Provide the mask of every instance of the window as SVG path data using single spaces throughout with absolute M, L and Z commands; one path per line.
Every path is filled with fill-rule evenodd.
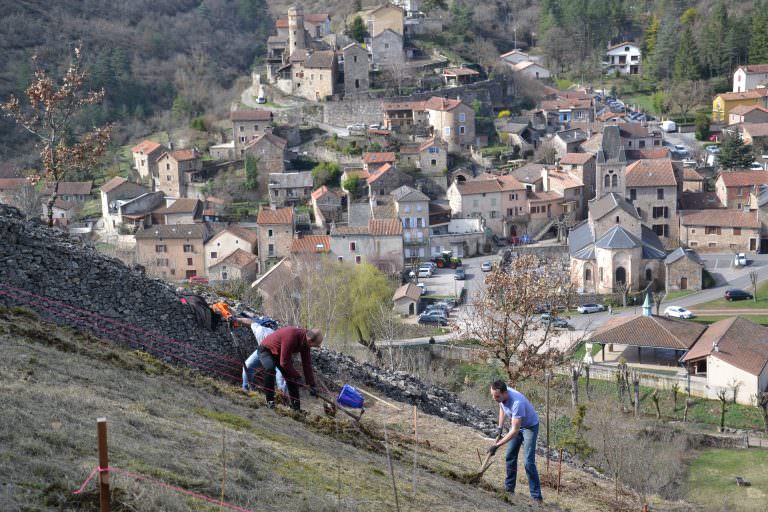
M 741 235 L 741 228 L 739 227 L 734 227 L 733 230 L 733 235 L 737 236 Z
M 274 244 L 269 244 L 268 247 L 268 256 L 274 256 L 275 253 L 274 248 Z
M 668 207 L 653 207 L 652 212 L 652 216 L 654 219 L 659 218 L 669 218 L 669 211 Z
M 387 43 L 385 43 L 384 46 L 385 49 L 388 49 L 389 48 L 389 44 Z
M 640 140 L 638 143 L 639 148 L 645 148 L 646 146 L 645 140 Z
M 609 175 L 605 175 L 604 180 L 604 187 L 610 187 L 610 177 Z
M 273 231 L 274 230 L 270 229 L 268 231 L 268 237 L 273 237 Z
M 613 187 L 617 187 L 618 185 L 618 179 L 617 175 L 612 175 L 611 178 L 611 186 Z
M 465 126 L 461 125 L 459 128 L 459 134 L 465 134 L 466 131 Z
M 355 88 L 359 88 L 360 86 L 359 79 L 355 79 L 355 80 L 354 84 Z M 356 57 L 355 58 L 356 60 Z
M 662 236 L 667 237 L 669 236 L 668 224 L 663 224 L 661 225 L 653 225 L 653 229 L 654 233 L 658 236 Z
M 338 256 L 337 259 L 337 261 L 342 262 L 343 262 L 343 258 L 342 256 Z
M 491 198 L 491 206 L 494 207 L 495 207 L 497 202 L 496 198 Z
M 690 247 L 696 247 L 698 246 L 698 242 L 693 241 L 689 243 Z
M 194 252 L 193 251 L 193 246 L 190 244 L 184 244 L 183 247 L 183 252 L 188 253 Z
M 705 235 L 712 235 L 712 234 L 716 235 L 720 235 L 721 233 L 721 227 L 717 226 L 706 226 L 705 229 Z
M 156 265 L 159 267 L 168 267 L 169 265 L 169 260 L 164 258 L 158 258 L 156 261 Z
M 187 266 L 193 266 L 193 258 L 187 258 Z
M 498 218 L 498 211 L 492 210 L 490 213 L 490 218 Z
M 222 280 L 226 280 L 228 279 L 228 275 L 227 272 L 222 272 Z
M 404 212 L 406 213 L 410 213 L 411 208 L 410 205 L 405 205 L 404 208 Z
M 630 189 L 630 201 L 633 201 L 637 199 L 637 190 L 635 189 Z
M 509 200 L 513 200 L 511 201 L 517 200 L 517 194 L 515 193 L 510 193 L 509 196 Z
M 353 56 L 353 62 L 355 62 L 356 64 L 357 60 L 357 56 Z
M 166 163 L 166 170 L 170 170 L 170 163 Z
M 473 202 L 473 208 L 478 208 L 479 206 L 479 201 L 478 199 L 474 199 Z
M 584 278 L 585 282 L 591 282 L 592 280 L 592 272 L 590 268 L 585 268 L 584 274 Z
M 244 126 L 242 125 L 239 126 L 239 131 L 242 132 L 244 132 Z
M 600 268 L 599 271 L 599 278 L 600 282 L 603 282 L 603 268 Z
M 419 231 L 415 234 L 417 234 L 417 237 L 418 241 L 423 241 L 424 236 L 423 232 Z
M 349 248 L 350 252 L 355 252 L 356 250 L 356 242 L 350 242 L 349 244 Z
M 416 206 L 416 210 L 417 212 L 421 212 L 422 210 L 422 206 L 421 204 L 417 204 Z
M 616 224 L 620 224 L 620 216 L 617 215 L 615 218 L 615 220 Z
M 458 120 L 459 118 L 459 122 L 465 122 L 466 118 L 466 114 L 462 112 L 463 113 L 459 113 Z
M 210 258 L 213 259 L 217 259 L 217 252 L 210 252 Z
M 436 159 L 432 159 L 430 162 L 431 166 L 434 167 L 437 165 Z
M 361 264 L 362 260 L 361 261 L 361 256 L 357 255 L 356 257 L 355 255 L 355 263 L 357 264 Z
M 445 127 L 444 128 L 444 135 L 446 136 L 450 136 L 451 134 L 451 127 L 449 126 Z
M 241 136 L 240 138 L 240 142 L 243 143 L 247 142 L 246 141 L 246 137 L 245 136 Z
M 168 182 L 172 181 L 172 179 L 171 175 L 167 175 L 166 177 Z
M 632 141 L 630 139 L 628 142 L 628 147 L 630 147 L 631 149 L 632 145 Z
M 167 251 L 167 246 L 165 245 L 156 245 L 155 248 L 155 252 L 158 253 L 166 253 Z
M 659 200 L 663 200 L 664 198 L 664 190 L 663 188 L 659 188 L 658 190 L 657 188 L 657 199 Z
M 717 247 L 717 242 L 709 242 L 708 245 L 709 248 L 712 248 Z

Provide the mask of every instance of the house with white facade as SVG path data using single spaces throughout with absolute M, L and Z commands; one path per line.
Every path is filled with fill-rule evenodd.
M 768 64 L 755 64 L 739 66 L 734 73 L 733 78 L 733 92 L 745 92 L 754 89 L 760 86 L 768 87 Z
M 630 42 L 623 42 L 618 44 L 609 46 L 604 57 L 603 65 L 606 73 L 612 74 L 617 72 L 622 75 L 636 75 L 640 74 L 642 53 L 639 46 Z

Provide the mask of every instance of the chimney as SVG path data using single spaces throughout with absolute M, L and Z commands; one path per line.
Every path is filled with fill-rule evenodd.
M 714 341 L 716 342 L 713 342 L 713 346 L 712 351 L 717 353 L 718 351 L 719 353 L 719 345 L 718 341 Z
M 541 169 L 542 183 L 542 190 L 545 191 L 549 191 L 549 170 L 546 166 Z

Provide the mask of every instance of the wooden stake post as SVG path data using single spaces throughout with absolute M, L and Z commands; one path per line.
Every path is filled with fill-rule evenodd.
M 100 512 L 110 512 L 110 502 L 109 473 L 107 469 L 109 466 L 108 455 L 107 432 L 107 419 L 102 417 L 97 419 L 98 456 L 99 480 Z

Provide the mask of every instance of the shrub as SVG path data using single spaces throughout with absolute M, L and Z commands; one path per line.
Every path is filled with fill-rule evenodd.
M 697 113 L 695 119 L 695 136 L 697 140 L 704 141 L 709 137 L 710 133 L 710 122 L 708 116 L 704 113 Z
M 511 116 L 511 112 L 508 110 L 503 110 L 498 113 L 497 118 L 501 119 L 504 118 L 509 117 Z

